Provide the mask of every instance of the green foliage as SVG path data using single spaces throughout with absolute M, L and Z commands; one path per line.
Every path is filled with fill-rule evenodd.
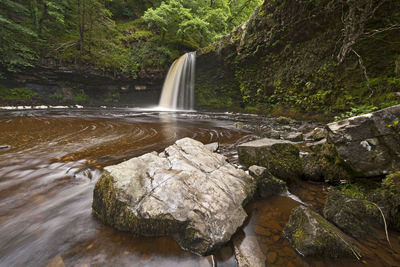
M 66 101 L 65 100 L 65 98 L 63 94 L 58 93 L 54 93 L 49 96 L 52 100 L 54 100 L 60 102 Z
M 0 3 L 0 66 L 5 66 L 6 70 L 12 72 L 20 71 L 24 67 L 33 66 L 33 63 L 37 56 L 35 49 L 31 45 L 31 43 L 36 41 L 37 36 L 35 32 L 31 29 L 29 24 L 25 22 L 23 18 L 29 16 L 29 9 L 18 1 L 2 0 Z
M 154 32 L 161 35 L 163 40 L 168 36 L 179 36 L 182 40 L 186 40 L 194 43 L 196 48 L 208 45 L 213 41 L 232 30 L 233 27 L 248 19 L 249 15 L 253 13 L 254 7 L 259 5 L 262 2 L 258 0 L 236 1 L 219 0 L 210 2 L 204 0 L 196 1 L 192 0 L 188 1 L 180 0 L 170 0 L 162 3 L 158 8 L 151 8 L 146 11 L 143 17 L 149 28 Z
M 0 99 L 5 100 L 30 100 L 34 98 L 38 98 L 39 96 L 37 93 L 27 88 L 6 88 L 2 86 L 0 86 Z
M 340 116 L 335 116 L 334 120 L 335 119 L 337 121 L 352 117 L 357 116 L 364 114 L 370 113 L 374 111 L 378 110 L 378 107 L 370 105 L 361 105 L 359 106 L 353 107 L 348 111 L 339 115 Z
M 85 91 L 80 91 L 79 93 L 74 96 L 72 100 L 75 102 L 86 102 L 88 98 L 88 96 L 83 92 Z

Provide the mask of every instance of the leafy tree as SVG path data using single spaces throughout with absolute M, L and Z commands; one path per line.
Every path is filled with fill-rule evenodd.
M 0 3 L 0 64 L 8 71 L 15 72 L 26 66 L 32 66 L 34 60 L 37 56 L 36 52 L 30 44 L 37 39 L 37 35 L 27 24 L 24 18 L 29 14 L 29 10 L 19 1 L 1 0 Z

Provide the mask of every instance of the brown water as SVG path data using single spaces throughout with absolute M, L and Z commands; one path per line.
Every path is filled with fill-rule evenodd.
M 255 117 L 205 113 L 161 113 L 153 111 L 138 111 L 126 109 L 88 109 L 84 110 L 57 110 L 0 112 L 0 145 L 11 145 L 9 150 L 0 150 L 0 266 L 44 266 L 50 262 L 63 262 L 68 266 L 211 266 L 214 259 L 218 266 L 236 266 L 231 243 L 218 251 L 214 257 L 200 257 L 184 251 L 170 237 L 143 238 L 120 232 L 102 224 L 92 216 L 91 209 L 93 187 L 100 175 L 104 166 L 117 163 L 129 158 L 153 151 L 160 151 L 180 138 L 191 137 L 206 143 L 217 141 L 221 143 L 221 151 L 233 162 L 237 161 L 233 143 L 252 138 L 251 133 L 234 128 L 235 121 L 254 121 Z M 247 236 L 256 237 L 271 266 L 284 266 L 355 265 L 400 266 L 398 236 L 393 232 L 394 250 L 389 249 L 384 239 L 363 241 L 362 248 L 368 252 L 364 263 L 350 260 L 340 262 L 320 259 L 304 259 L 296 254 L 282 236 L 282 230 L 288 219 L 291 209 L 300 204 L 289 197 L 276 197 L 251 203 L 247 208 L 250 216 L 243 230 Z M 324 196 L 323 184 L 306 184 L 292 189 L 298 196 L 318 210 L 322 208 Z

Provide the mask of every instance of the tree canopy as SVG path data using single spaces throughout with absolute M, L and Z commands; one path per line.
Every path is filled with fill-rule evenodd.
M 26 67 L 34 66 L 40 59 L 53 58 L 67 62 L 92 65 L 100 69 L 127 72 L 135 75 L 143 68 L 163 68 L 170 64 L 172 60 L 185 50 L 193 50 L 209 44 L 221 36 L 227 33 L 234 27 L 248 19 L 261 0 L 170 0 L 164 1 L 152 0 L 19 0 L 0 0 L 0 66 L 3 73 L 20 71 Z

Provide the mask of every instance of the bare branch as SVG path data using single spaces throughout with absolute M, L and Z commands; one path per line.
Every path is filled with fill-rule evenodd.
M 361 56 L 353 49 L 350 50 L 358 57 L 359 64 L 363 71 L 363 73 L 367 83 L 367 86 L 371 93 L 370 94 L 368 97 L 369 99 L 374 93 L 374 92 L 370 85 L 370 80 L 367 73 L 367 70 L 364 64 Z

